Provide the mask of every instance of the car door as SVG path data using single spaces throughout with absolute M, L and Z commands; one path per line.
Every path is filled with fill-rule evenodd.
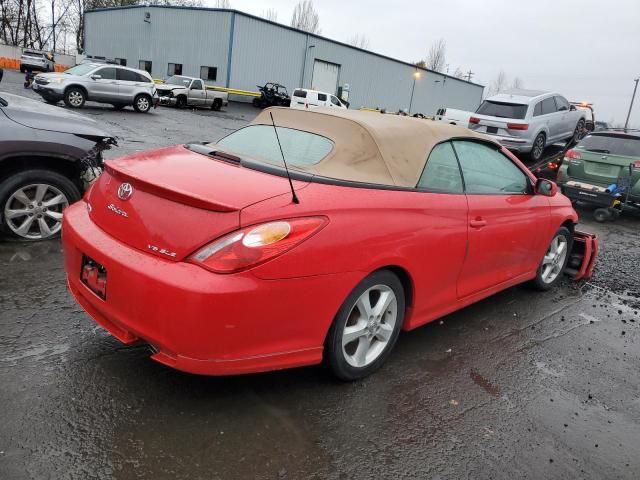
M 133 104 L 136 91 L 142 77 L 133 71 L 125 68 L 117 68 L 118 94 L 119 102 L 123 104 Z
M 535 269 L 540 259 L 535 257 L 545 226 L 549 220 L 549 203 L 546 197 L 533 194 L 532 182 L 528 176 L 513 160 L 506 151 L 495 145 L 471 140 L 455 140 L 453 144 L 462 170 L 468 207 L 468 245 L 467 256 L 457 284 L 458 298 L 464 298 L 517 278 Z
M 340 101 L 336 96 L 332 95 L 330 95 L 330 106 L 334 108 L 344 108 L 343 104 Z
M 194 79 L 191 84 L 189 91 L 189 104 L 195 106 L 204 106 L 206 101 L 206 96 L 202 81 L 199 79 Z
M 88 96 L 90 100 L 109 103 L 118 101 L 118 86 L 116 76 L 116 67 L 104 67 L 96 70 L 91 74 L 90 79 L 87 85 Z
M 415 270 L 416 304 L 415 318 L 429 317 L 435 312 L 450 311 L 457 299 L 456 283 L 464 263 L 467 248 L 468 210 L 460 169 L 451 142 L 444 142 L 435 146 L 428 156 L 427 161 L 416 188 L 422 195 L 415 197 L 411 208 L 418 208 L 423 212 L 421 221 L 416 222 L 413 236 L 420 239 L 417 252 L 410 256 L 417 261 Z
M 561 126 L 560 133 L 560 137 L 564 139 L 572 136 L 576 125 L 570 112 L 570 104 L 564 97 L 560 96 L 555 96 L 555 100 L 558 114 L 560 118 Z
M 562 123 L 562 112 L 558 112 L 555 103 L 554 97 L 549 97 L 542 100 L 541 105 L 542 113 L 542 117 L 546 125 L 549 132 L 546 143 L 548 145 L 554 142 L 561 137 L 563 128 Z

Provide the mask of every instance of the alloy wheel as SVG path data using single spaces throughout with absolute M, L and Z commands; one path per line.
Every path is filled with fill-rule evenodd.
M 149 101 L 145 96 L 141 97 L 137 100 L 137 106 L 140 111 L 144 112 L 148 110 L 150 106 Z
M 533 155 L 535 159 L 539 159 L 542 155 L 544 148 L 544 138 L 541 134 L 540 136 L 536 137 L 533 149 Z
M 375 285 L 364 292 L 358 299 L 350 312 L 342 334 L 342 348 L 344 357 L 349 366 L 361 368 L 370 365 L 381 355 L 388 345 L 394 331 L 398 316 L 398 306 L 396 296 L 393 290 L 385 285 Z
M 46 239 L 55 235 L 60 231 L 62 224 L 62 212 L 69 204 L 67 196 L 54 186 L 46 184 L 31 184 L 18 189 L 9 197 L 4 207 L 4 218 L 7 225 L 15 234 L 25 239 L 34 240 Z
M 568 247 L 567 240 L 564 235 L 556 235 L 552 241 L 547 252 L 544 257 L 542 263 L 541 278 L 544 283 L 550 284 L 556 279 L 561 272 L 564 266 L 568 251 Z
M 70 104 L 74 107 L 80 107 L 83 103 L 83 97 L 81 93 L 75 90 L 68 93 L 68 100 Z

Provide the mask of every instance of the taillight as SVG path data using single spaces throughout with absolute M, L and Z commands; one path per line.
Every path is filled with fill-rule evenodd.
M 512 130 L 519 130 L 524 131 L 528 130 L 528 124 L 514 123 L 507 123 L 507 129 Z
M 479 118 L 475 117 L 470 117 L 469 122 L 471 124 L 478 124 L 480 120 Z
M 633 165 L 634 170 L 635 169 L 640 169 L 640 160 L 635 160 L 632 165 Z
M 201 249 L 190 257 L 189 261 L 217 273 L 232 273 L 256 266 L 280 255 L 293 248 L 317 232 L 328 223 L 328 219 L 324 217 L 304 217 L 275 221 L 247 227 L 219 238 Z
M 566 152 L 564 157 L 565 159 L 574 160 L 581 160 L 581 153 L 573 149 L 571 149 Z

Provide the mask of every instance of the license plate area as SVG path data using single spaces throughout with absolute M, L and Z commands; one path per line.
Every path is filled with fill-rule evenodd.
M 99 297 L 104 300 L 106 300 L 107 285 L 107 272 L 104 266 L 87 256 L 83 255 L 80 277 L 83 284 Z
M 499 133 L 498 132 L 498 127 L 488 126 L 486 128 L 486 133 L 495 134 Z

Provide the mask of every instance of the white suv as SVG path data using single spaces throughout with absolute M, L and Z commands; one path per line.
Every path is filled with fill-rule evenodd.
M 523 153 L 529 154 L 533 161 L 541 160 L 545 147 L 559 141 L 578 140 L 585 127 L 586 120 L 584 111 L 579 110 L 558 93 L 515 89 L 488 98 L 484 101 L 469 120 L 469 129 L 493 136 L 508 149 Z
M 27 71 L 37 71 L 50 72 L 54 71 L 54 62 L 53 55 L 44 52 L 28 50 L 24 50 L 20 58 L 20 72 L 23 73 Z
M 159 100 L 156 93 L 156 88 L 152 78 L 146 71 L 110 64 L 84 63 L 71 68 L 62 73 L 45 73 L 36 75 L 32 87 L 35 92 L 41 95 L 46 102 L 54 104 L 61 100 L 70 108 L 81 108 L 87 100 L 112 104 L 117 110 L 132 105 L 137 112 L 146 113 L 153 107 L 157 106 Z

